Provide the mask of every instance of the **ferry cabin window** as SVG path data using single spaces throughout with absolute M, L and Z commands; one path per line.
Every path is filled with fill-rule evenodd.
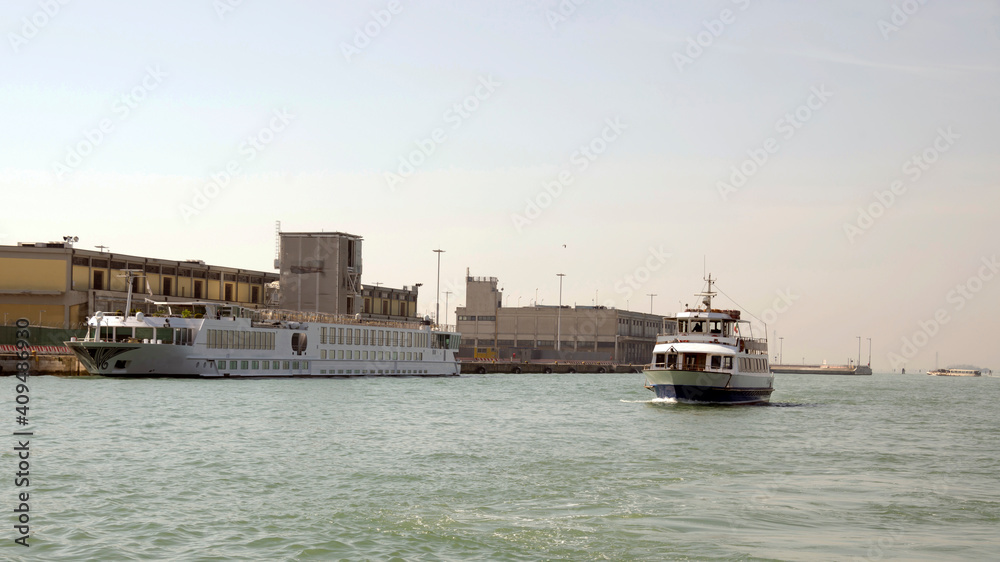
M 692 325 L 692 333 L 702 333 L 703 331 L 703 322 L 693 322 Z
M 710 322 L 710 330 L 712 334 L 721 334 L 722 332 L 721 325 L 720 321 L 715 320 Z
M 676 368 L 677 364 L 677 358 L 678 358 L 677 354 L 667 354 L 666 367 L 669 368 Z
M 732 359 L 734 359 L 730 356 L 727 356 L 723 358 L 723 368 L 726 369 L 732 369 Z
M 678 328 L 679 332 L 684 333 L 688 332 L 688 321 L 686 320 L 680 320 L 678 323 Z
M 711 358 L 711 369 L 722 369 L 722 357 L 714 354 Z
M 665 354 L 661 353 L 655 355 L 654 363 L 657 365 L 661 365 L 664 364 L 665 360 Z

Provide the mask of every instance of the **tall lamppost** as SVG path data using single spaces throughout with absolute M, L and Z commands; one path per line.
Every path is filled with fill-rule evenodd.
M 856 336 L 858 340 L 859 346 L 858 357 L 858 361 L 856 365 L 856 367 L 860 365 L 861 347 L 861 336 Z
M 658 296 L 655 294 L 648 294 L 649 298 L 650 296 L 650 301 L 651 305 L 650 306 L 650 314 L 653 314 L 653 297 Z
M 783 337 L 779 337 L 779 364 L 783 364 Z
M 563 278 L 566 274 L 560 273 L 556 274 L 559 278 L 559 306 L 557 310 L 557 332 L 556 349 L 558 352 L 561 348 L 561 304 L 562 288 Z
M 436 301 L 435 324 L 440 322 L 439 314 L 440 296 L 440 264 L 441 254 L 445 250 L 437 249 L 433 250 L 437 255 L 437 280 L 436 297 Z
M 871 362 L 871 358 L 872 346 L 871 348 L 872 342 L 872 338 L 868 337 L 870 338 L 867 338 L 869 342 L 869 356 L 868 365 L 870 368 Z

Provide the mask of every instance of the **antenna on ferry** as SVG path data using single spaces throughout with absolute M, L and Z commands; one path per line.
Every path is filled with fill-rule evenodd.
M 709 275 L 704 279 L 708 283 L 708 287 L 706 291 L 701 293 L 696 294 L 696 296 L 702 296 L 703 298 L 702 303 L 706 308 L 707 311 L 711 311 L 711 302 L 716 293 L 712 291 L 712 284 L 715 280 L 712 279 L 711 274 L 707 274 Z

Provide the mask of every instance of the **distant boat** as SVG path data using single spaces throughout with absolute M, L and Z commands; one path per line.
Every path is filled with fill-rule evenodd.
M 767 339 L 753 338 L 749 321 L 740 320 L 740 311 L 711 309 L 713 279 L 709 275 L 707 291 L 696 295 L 703 298 L 703 308 L 686 310 L 667 320 L 665 333 L 657 336 L 651 363 L 643 369 L 647 380 L 646 388 L 656 393 L 657 398 L 673 399 L 683 403 L 736 404 L 756 404 L 767 403 L 773 390 L 773 378 L 768 367 Z
M 979 377 L 983 375 L 979 369 L 938 369 L 936 370 L 927 372 L 928 375 L 933 376 L 950 376 L 973 377 Z

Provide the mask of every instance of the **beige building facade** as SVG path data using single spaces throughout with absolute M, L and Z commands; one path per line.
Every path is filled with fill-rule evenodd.
M 515 360 L 577 360 L 640 364 L 649 362 L 657 334 L 663 329 L 663 316 L 621 310 L 602 306 L 546 306 L 502 307 L 502 293 L 497 287 L 497 277 L 467 277 L 465 306 L 456 308 L 457 328 L 462 335 L 461 357 L 468 358 Z
M 98 311 L 112 312 L 125 311 L 128 292 L 128 282 L 132 284 L 132 309 L 149 313 L 156 307 L 143 301 L 146 297 L 156 301 L 201 300 L 235 303 L 250 307 L 265 307 L 270 294 L 268 284 L 278 280 L 278 276 L 272 273 L 206 264 L 202 261 L 178 261 L 74 248 L 71 241 L 39 243 L 20 243 L 16 246 L 0 246 L 0 321 L 9 326 L 19 318 L 27 318 L 31 324 L 57 328 L 78 328 L 84 325 L 86 318 Z

